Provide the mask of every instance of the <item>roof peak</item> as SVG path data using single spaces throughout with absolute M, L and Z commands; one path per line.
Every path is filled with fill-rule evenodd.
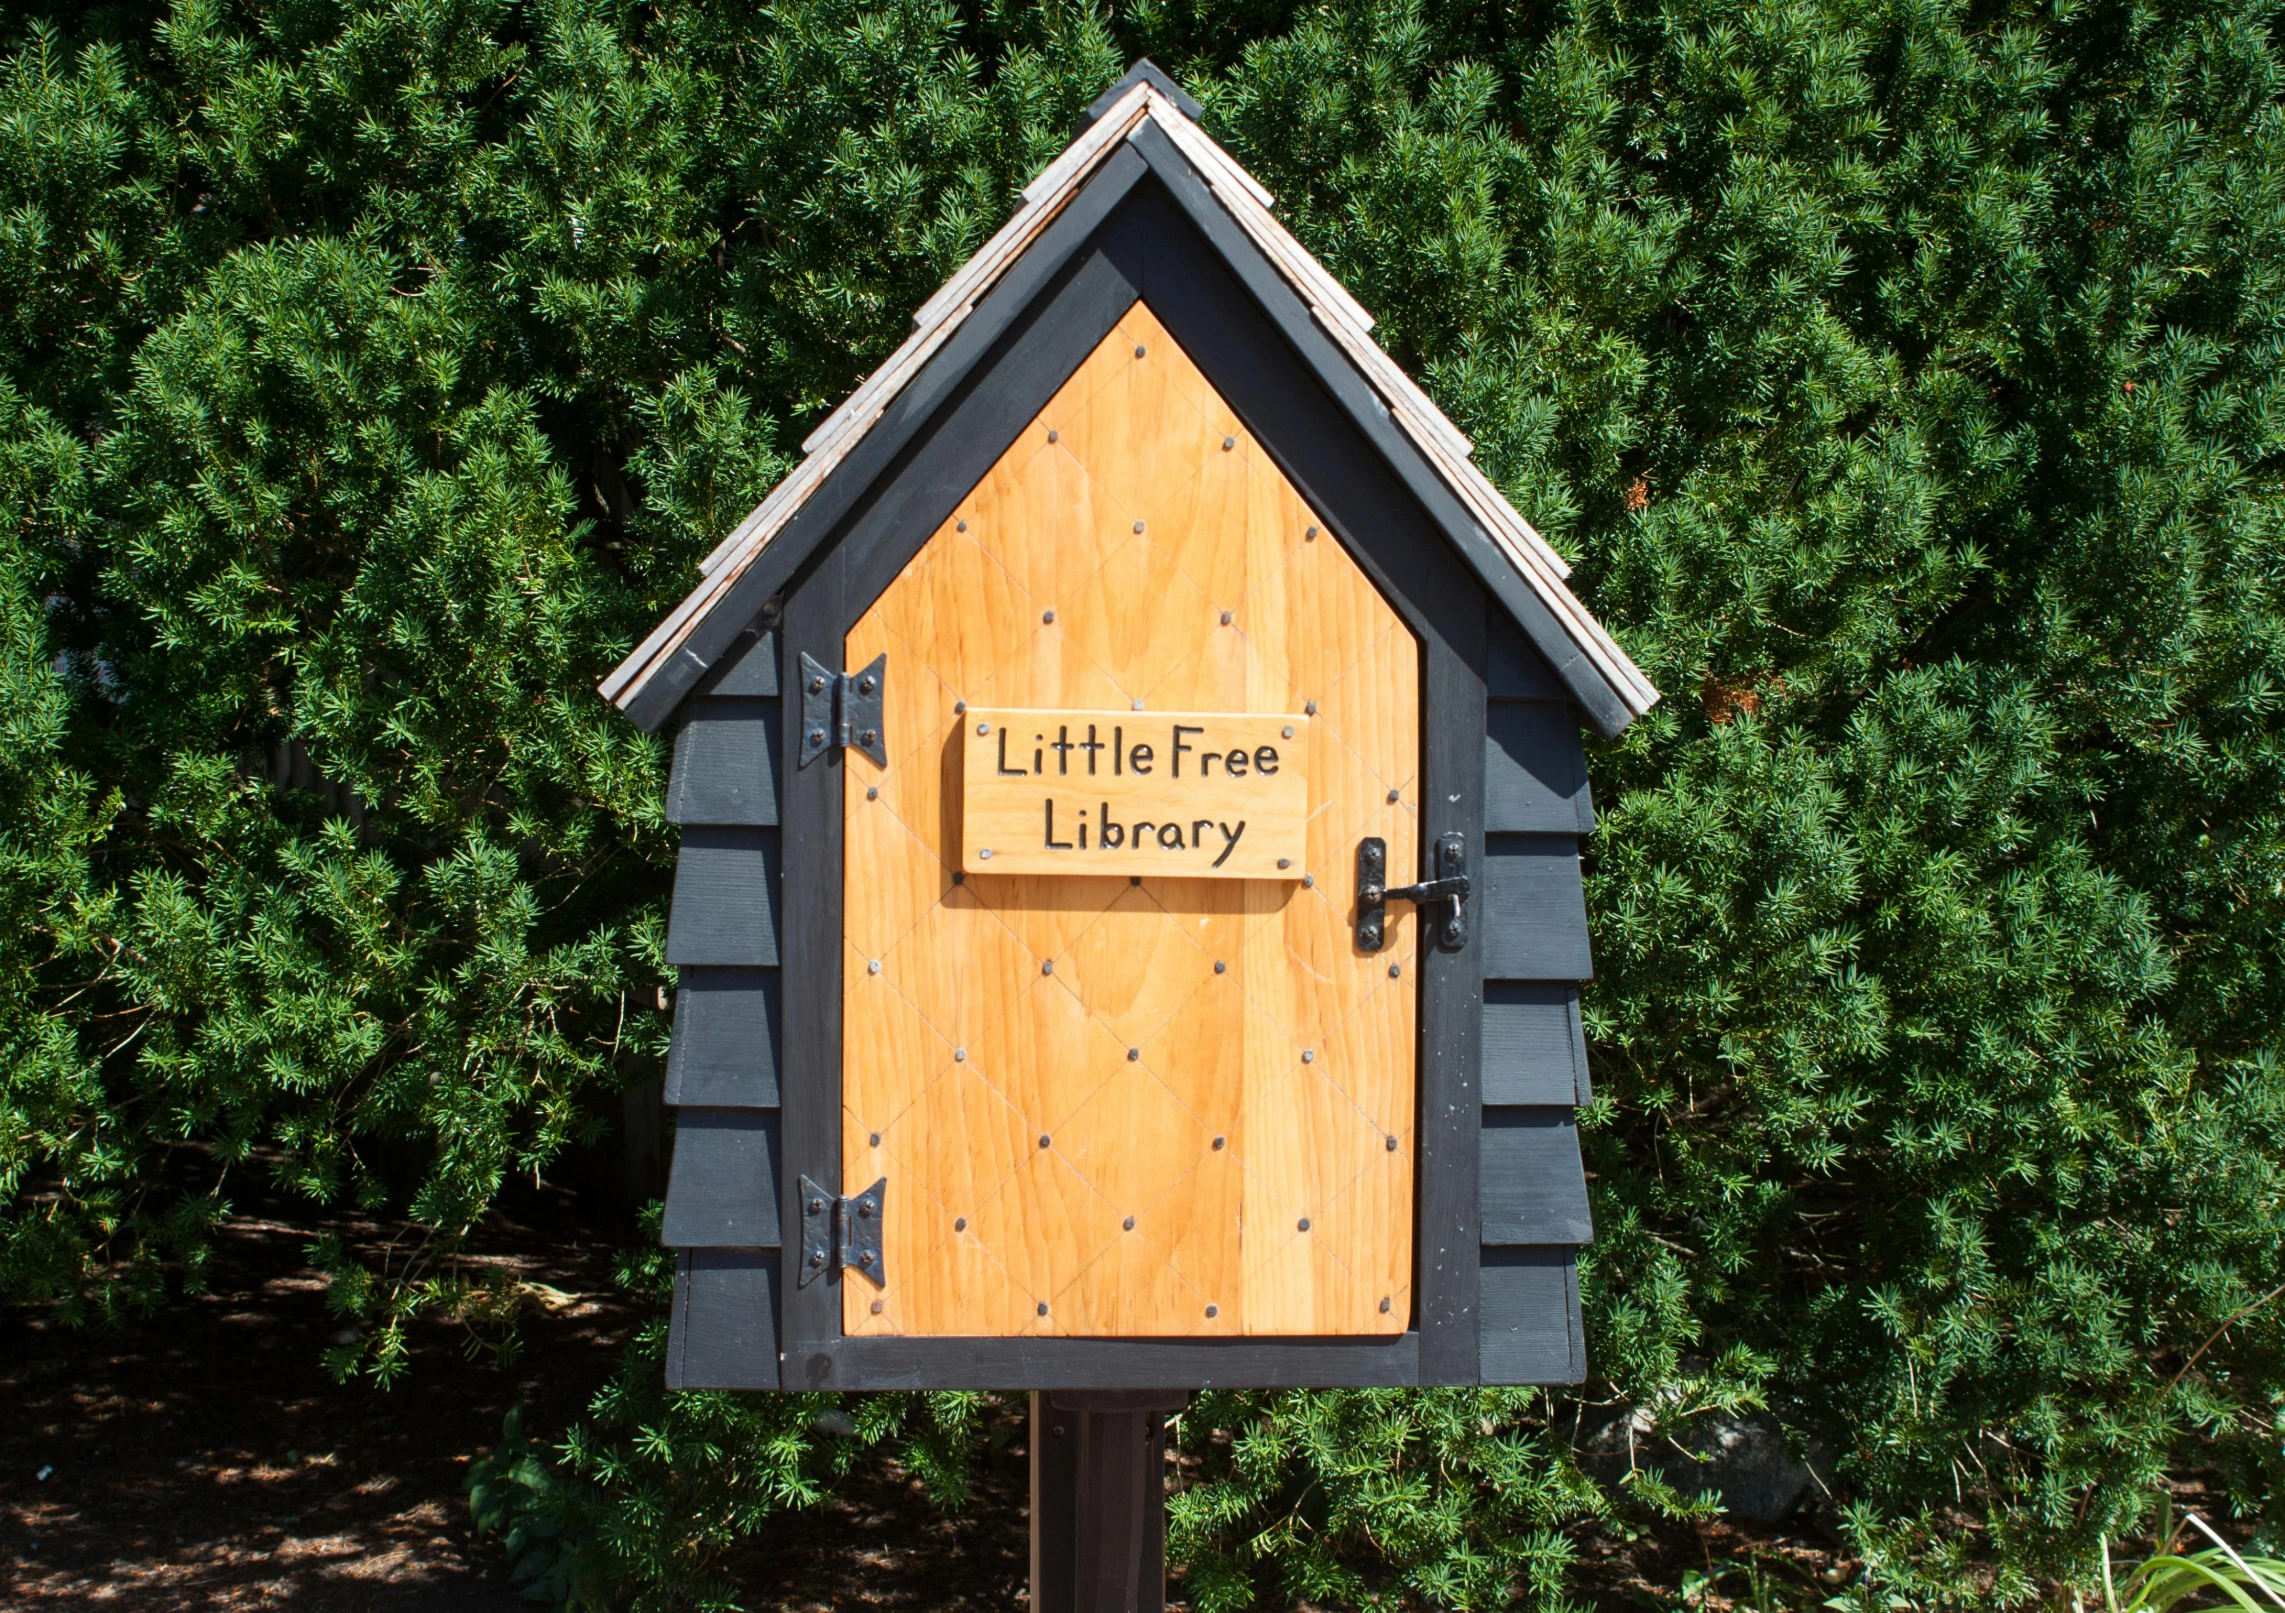
M 1115 106 L 1138 84 L 1150 86 L 1186 117 L 1196 120 L 1202 117 L 1202 106 L 1171 77 L 1145 56 L 1133 63 L 1122 78 L 1096 98 L 1082 114 L 1080 129 L 1091 127 Z

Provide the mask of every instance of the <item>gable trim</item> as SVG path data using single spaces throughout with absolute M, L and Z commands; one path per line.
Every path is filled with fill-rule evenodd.
M 1101 216 L 1119 197 L 1100 195 L 1108 178 L 1123 195 L 1144 165 L 1155 170 L 1226 259 L 1247 261 L 1249 288 L 1279 320 L 1315 337 L 1295 345 L 1405 478 L 1465 559 L 1548 658 L 1597 731 L 1613 736 L 1658 699 L 1658 693 L 1564 585 L 1569 568 L 1470 461 L 1470 443 L 1369 336 L 1372 318 L 1269 212 L 1270 195 L 1193 122 L 1194 102 L 1170 100 L 1149 63 L 1142 63 L 1090 110 L 1092 124 L 1026 188 L 1015 216 L 916 313 L 913 335 L 803 444 L 808 455 L 702 564 L 702 581 L 599 687 L 645 729 L 657 726 L 772 593 L 784 584 L 990 342 L 994 322 L 1004 328 L 1036 293 L 1088 230 L 1074 214 Z

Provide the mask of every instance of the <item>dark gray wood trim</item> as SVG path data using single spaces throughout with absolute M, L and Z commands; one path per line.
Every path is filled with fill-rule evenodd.
M 962 386 L 969 376 L 1148 169 L 1130 145 L 1123 145 L 1091 177 L 888 408 L 797 513 L 718 600 L 673 659 L 654 674 L 627 708 L 627 716 L 646 731 L 655 729 L 842 522 L 848 511 Z
M 1483 1383 L 1513 1385 L 1580 1383 L 1587 1375 L 1574 1251 L 1568 1249 L 1520 1248 L 1486 1250 L 1482 1278 L 1481 1362 Z
M 1420 1382 L 1418 1336 L 1410 1334 L 1384 1340 L 1271 1338 L 1132 1340 L 989 1338 L 790 1338 L 784 1348 L 783 1379 L 786 1387 L 814 1390 L 936 1388 L 1013 1389 L 1409 1386 Z
M 684 722 L 677 736 L 665 805 L 666 821 L 681 825 L 775 826 L 778 820 L 777 787 L 779 702 L 773 697 L 694 697 L 682 707 Z
M 692 692 L 694 697 L 717 696 L 759 698 L 776 698 L 781 689 L 775 635 L 758 622 L 745 626 Z
M 1633 719 L 1617 692 L 1557 623 L 1550 611 L 1392 419 L 1371 386 L 1319 326 L 1289 282 L 1260 253 L 1165 134 L 1148 121 L 1139 127 L 1130 142 L 1259 306 L 1391 471 L 1396 475 L 1481 582 L 1501 604 L 1603 735 L 1615 738 Z M 1204 354 L 1190 349 L 1203 366 Z
M 1193 122 L 1202 118 L 1203 110 L 1199 103 L 1174 80 L 1146 57 L 1138 59 L 1119 80 L 1094 100 L 1082 115 L 1081 128 L 1091 126 L 1106 113 L 1137 83 L 1148 83 Z
M 1526 642 L 1514 624 L 1501 615 L 1489 623 L 1488 640 L 1487 692 L 1494 699 L 1568 700 L 1569 693 L 1540 654 Z
M 1487 979 L 1578 981 L 1592 978 L 1592 962 L 1576 839 L 1569 835 L 1492 834 L 1486 837 L 1485 892 L 1477 907 L 1483 951 L 1483 970 Z
M 1570 1350 L 1571 1376 L 1568 1381 L 1584 1382 L 1588 1375 L 1588 1361 L 1582 1297 L 1576 1258 L 1566 1263 L 1566 1288 L 1565 1317 Z
M 666 950 L 668 962 L 677 965 L 766 967 L 778 964 L 779 830 L 765 828 L 694 826 L 684 829 L 679 847 Z
M 677 1111 L 672 1161 L 661 1227 L 661 1244 L 677 1248 L 719 1247 L 776 1248 L 780 1242 L 779 1178 L 781 1173 L 780 1120 L 778 1111 L 750 1109 L 702 1109 L 685 1107 Z
M 688 1343 L 689 1280 L 691 1252 L 683 1249 L 676 1254 L 676 1269 L 670 1300 L 670 1329 L 666 1365 L 666 1381 L 670 1391 L 685 1388 L 684 1362 Z
M 1483 1021 L 1483 1101 L 1488 1105 L 1584 1105 L 1592 1100 L 1578 989 L 1570 982 L 1524 982 L 1487 980 Z
M 827 751 L 809 766 L 784 774 L 782 810 L 788 849 L 783 950 L 788 982 L 781 1023 L 786 1164 L 781 1194 L 787 1225 L 799 1226 L 798 1181 L 804 1175 L 839 1192 L 841 1183 L 843 752 Z M 795 665 L 804 652 L 828 666 L 840 667 L 852 615 L 846 598 L 846 546 L 836 544 L 824 552 L 808 577 L 787 595 L 781 627 L 785 657 Z M 797 1283 L 798 1248 L 787 1250 L 778 1288 L 785 1336 L 834 1336 L 841 1330 L 839 1281 Z M 787 701 L 787 755 L 798 755 L 799 702 Z
M 1424 1383 L 1463 1384 L 1477 1382 L 1477 1204 L 1470 1188 L 1478 1172 L 1484 948 L 1478 939 L 1455 949 L 1423 945 L 1421 959 L 1415 1306 Z M 1439 635 L 1427 639 L 1423 723 L 1422 845 L 1454 831 L 1463 836 L 1474 860 L 1483 839 L 1482 645 L 1480 638 L 1458 649 Z M 1484 607 L 1477 595 L 1475 621 L 1480 633 Z
M 673 1299 L 666 1379 L 669 1389 L 775 1390 L 780 1386 L 776 1318 L 777 1250 L 706 1249 L 684 1252 L 679 1259 Z
M 1492 699 L 1488 704 L 1486 752 L 1486 827 L 1489 832 L 1534 832 L 1588 835 L 1594 830 L 1594 814 L 1575 708 L 1569 702 Z
M 663 1097 L 667 1105 L 724 1108 L 779 1106 L 779 1074 L 780 972 L 772 969 L 722 969 L 691 967 L 680 971 Z
M 1487 1107 L 1482 1117 L 1479 1193 L 1483 1245 L 1581 1245 L 1592 1241 L 1593 1234 L 1574 1113 L 1567 1107 Z

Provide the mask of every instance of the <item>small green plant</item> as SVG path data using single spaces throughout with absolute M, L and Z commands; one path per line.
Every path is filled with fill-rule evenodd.
M 1802 1588 L 1790 1582 L 1770 1564 L 1758 1558 L 1750 1557 L 1735 1561 L 1717 1562 L 1702 1570 L 1686 1570 L 1681 1579 L 1681 1608 L 1727 1607 L 1731 1613 L 1786 1613 L 1807 1605 Z M 1745 1584 L 1741 1595 L 1729 1596 L 1723 1590 L 1725 1583 L 1742 1578 Z
M 2265 1606 L 2285 1611 L 2285 1560 L 2264 1556 L 2245 1557 L 2228 1544 L 2196 1512 L 2186 1513 L 2178 1524 L 2173 1522 L 2171 1503 L 2165 1503 L 2160 1514 L 2157 1552 L 2120 1573 L 2113 1565 L 2107 1538 L 2102 1542 L 2102 1595 L 2099 1613 L 2168 1613 L 2177 1606 L 2230 1607 L 2257 1613 Z M 2074 1590 L 2073 1613 L 2088 1613 L 2088 1602 Z M 2191 1551 L 2201 1535 L 2210 1545 Z M 2225 1599 L 2219 1603 L 2203 1600 L 2216 1594 Z M 2259 1590 L 2267 1603 L 2248 1593 Z
M 465 1488 L 477 1534 L 499 1536 L 510 1565 L 511 1581 L 525 1599 L 560 1607 L 568 1613 L 601 1613 L 613 1604 L 616 1582 L 610 1561 L 597 1544 L 598 1494 L 590 1484 L 561 1470 L 549 1451 L 524 1434 L 520 1403 L 507 1412 L 499 1444 L 474 1462 Z
M 1827 1595 L 1806 1571 L 1779 1558 L 1749 1555 L 1740 1558 L 1712 1560 L 1705 1569 L 1687 1569 L 1681 1577 L 1679 1603 L 1673 1605 L 1672 1613 L 1691 1613 L 1703 1609 L 1723 1609 L 1730 1613 L 1806 1613 L 1815 1609 L 1833 1609 L 1851 1613 L 1868 1606 L 1882 1613 L 1891 1613 L 1907 1604 L 1879 1597 L 1868 1603 L 1860 1589 L 1843 1595 Z M 1655 1604 L 1665 1610 L 1670 1605 L 1661 1600 Z

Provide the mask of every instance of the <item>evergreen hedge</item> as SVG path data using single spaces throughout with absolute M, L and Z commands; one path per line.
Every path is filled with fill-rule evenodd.
M 661 1050 L 664 747 L 608 711 L 592 687 L 1053 154 L 1087 101 L 1144 51 L 1181 76 L 1305 242 L 1349 284 L 1669 698 L 1592 762 L 1604 822 L 1591 845 L 1594 1246 L 1584 1272 L 1595 1378 L 1585 1391 L 1214 1396 L 1183 1427 L 1207 1478 L 1175 1502 L 1175 1550 L 1201 1609 L 1284 1599 L 1557 1605 L 1578 1526 L 1619 1507 L 1693 1504 L 1648 1477 L 1599 1487 L 1568 1456 L 1577 1422 L 1623 1403 L 1681 1429 L 1706 1408 L 1767 1406 L 1801 1442 L 1822 1441 L 1866 1606 L 2023 1603 L 2142 1515 L 2162 1474 L 2201 1472 L 2280 1525 L 2285 1123 L 2285 140 L 2277 11 L 2249 0 L 1588 0 L 1529 8 L 1429 0 L 1086 6 L 827 0 L 184 0 L 11 8 L 0 132 L 0 1294 L 78 1317 L 125 1317 L 190 1287 L 243 1174 L 412 1217 L 430 1237 L 386 1270 L 328 1251 L 338 1304 L 368 1327 L 332 1364 L 381 1379 L 458 1367 L 408 1357 L 405 1320 L 426 1310 L 511 1326 L 516 1293 L 466 1281 L 454 1251 L 509 1177 L 545 1172 Z M 559 1597 L 725 1600 L 709 1565 L 766 1511 L 813 1499 L 859 1448 L 893 1437 L 949 1500 L 978 1435 L 973 1397 L 824 1399 L 664 1394 L 655 1324 L 564 1446 L 508 1441 L 477 1498 Z

